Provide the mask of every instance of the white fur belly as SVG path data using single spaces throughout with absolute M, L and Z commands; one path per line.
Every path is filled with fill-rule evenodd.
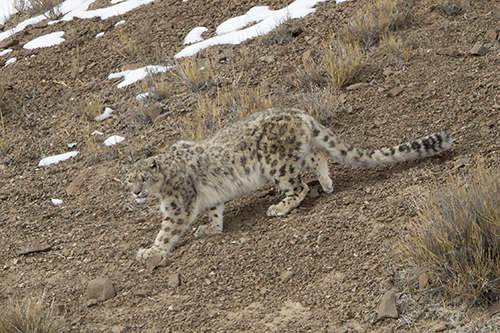
M 206 185 L 200 188 L 200 197 L 199 204 L 200 212 L 218 204 L 223 203 L 251 192 L 255 190 L 266 183 L 269 180 L 259 172 L 251 172 L 250 174 L 241 177 L 234 181 L 229 178 L 223 180 L 219 180 L 211 182 L 211 185 Z

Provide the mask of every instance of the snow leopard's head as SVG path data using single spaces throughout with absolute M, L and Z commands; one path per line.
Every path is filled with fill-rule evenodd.
M 157 195 L 161 176 L 158 171 L 159 167 L 155 158 L 151 157 L 137 162 L 127 169 L 126 183 L 131 191 L 133 196 L 138 203 L 144 202 L 149 195 Z

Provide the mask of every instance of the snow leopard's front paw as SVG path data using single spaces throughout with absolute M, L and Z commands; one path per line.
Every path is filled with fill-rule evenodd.
M 270 206 L 267 212 L 267 215 L 270 217 L 275 217 L 287 215 L 288 211 L 283 203 L 282 202 L 278 204 Z
M 207 224 L 208 225 L 202 225 L 198 227 L 195 233 L 195 237 L 199 237 L 213 235 L 219 234 L 223 231 L 211 225 Z
M 152 256 L 156 254 L 161 254 L 158 252 L 151 248 L 147 249 L 139 249 L 139 250 L 136 255 L 136 260 L 145 260 Z

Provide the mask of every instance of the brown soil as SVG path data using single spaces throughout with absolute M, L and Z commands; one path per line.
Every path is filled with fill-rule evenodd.
M 342 91 L 346 100 L 332 112 L 330 127 L 341 137 L 361 147 L 374 148 L 397 144 L 441 130 L 451 131 L 456 142 L 452 150 L 440 156 L 377 170 L 353 170 L 337 165 L 330 166 L 336 188 L 333 194 L 307 198 L 295 212 L 283 218 L 267 218 L 266 208 L 280 199 L 279 193 L 253 192 L 226 205 L 224 232 L 218 236 L 196 239 L 189 230 L 168 255 L 172 262 L 149 273 L 144 263 L 133 260 L 137 249 L 151 245 L 161 221 L 156 200 L 140 206 L 134 202 L 122 182 L 122 167 L 153 152 L 161 152 L 180 137 L 172 125 L 197 110 L 189 98 L 172 108 L 165 122 L 147 125 L 140 115 L 143 109 L 134 97 L 143 90 L 141 83 L 120 90 L 107 76 L 130 63 L 154 64 L 159 53 L 171 57 L 182 49 L 183 38 L 194 26 L 207 26 L 209 37 L 220 23 L 257 5 L 269 5 L 275 10 L 293 1 L 245 1 L 163 0 L 107 20 L 76 20 L 40 28 L 29 27 L 17 37 L 21 43 L 6 57 L 16 57 L 18 62 L 0 69 L 0 78 L 8 85 L 0 103 L 2 114 L 0 185 L 0 303 L 7 303 L 10 296 L 39 297 L 45 292 L 45 302 L 65 305 L 64 323 L 74 332 L 109 332 L 114 325 L 127 326 L 131 332 L 246 332 L 250 331 L 329 332 L 362 332 L 423 331 L 440 320 L 439 316 L 414 300 L 421 314 L 408 325 L 408 317 L 375 321 L 380 298 L 393 287 L 400 298 L 409 293 L 400 278 L 405 266 L 395 254 L 397 244 L 405 234 L 405 224 L 416 215 L 413 205 L 413 196 L 428 185 L 445 183 L 452 175 L 460 173 L 456 161 L 474 156 L 484 157 L 488 166 L 498 164 L 500 115 L 495 103 L 499 90 L 500 44 L 487 38 L 486 31 L 500 24 L 500 3 L 486 0 L 472 1 L 466 16 L 448 17 L 439 12 L 417 4 L 412 24 L 397 32 L 406 42 L 411 56 L 404 67 L 393 64 L 383 51 L 376 48 L 364 59 L 364 66 L 355 81 L 364 83 L 359 89 Z M 220 71 L 243 73 L 252 85 L 263 85 L 269 94 L 297 94 L 301 88 L 292 78 L 307 50 L 318 60 L 322 44 L 366 1 L 337 3 L 330 1 L 317 4 L 317 12 L 293 23 L 304 31 L 288 45 L 269 45 L 257 39 L 245 43 L 253 61 L 250 68 L 241 65 L 239 46 L 220 46 L 209 49 L 205 56 L 220 60 Z M 102 275 L 110 278 L 116 289 L 116 297 L 89 307 L 86 292 L 87 282 Z M 50 48 L 27 51 L 20 46 L 38 36 L 58 30 L 66 30 L 66 42 Z M 82 111 L 85 100 L 96 99 L 115 110 L 115 117 L 100 123 L 89 121 Z M 56 165 L 37 167 L 40 158 L 69 151 L 65 144 L 76 142 L 80 155 Z M 128 35 L 139 41 L 140 54 L 126 54 L 121 47 L 120 35 Z M 68 195 L 65 188 L 83 170 L 89 175 L 75 196 Z M 49 243 L 50 251 L 18 256 L 19 250 L 35 243 Z M 125 136 L 127 140 L 109 149 L 100 143 L 112 134 Z M 472 56 L 469 51 L 478 42 L 490 49 L 485 56 Z M 179 273 L 181 282 L 176 288 L 167 285 L 171 273 Z M 458 57 L 437 54 L 438 50 L 447 48 L 461 52 Z M 391 99 L 386 93 L 395 86 L 404 87 L 401 94 Z M 104 138 L 88 136 L 95 129 L 105 133 Z M 281 281 L 284 271 L 294 272 L 289 280 Z M 410 310 L 398 301 L 400 313 L 407 314 Z M 55 207 L 49 199 L 63 199 L 63 204 Z M 483 309 L 476 309 L 470 316 L 483 316 Z M 391 68 L 395 73 L 386 77 L 382 69 Z M 269 62 L 259 60 L 270 54 L 274 60 Z M 105 36 L 96 40 L 94 35 L 105 30 Z M 117 28 L 113 25 L 122 19 L 127 22 Z M 135 295 L 146 291 L 149 299 Z M 201 216 L 192 229 L 204 222 Z M 105 0 L 93 6 L 107 6 Z

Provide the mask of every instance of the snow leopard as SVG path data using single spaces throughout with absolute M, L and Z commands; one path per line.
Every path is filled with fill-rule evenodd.
M 196 237 L 219 234 L 223 229 L 223 210 L 226 202 L 255 190 L 272 180 L 282 191 L 284 198 L 278 203 L 269 207 L 266 214 L 271 217 L 283 216 L 298 206 L 308 193 L 309 187 L 301 178 L 301 173 L 307 169 L 315 169 L 324 193 L 332 193 L 333 185 L 329 173 L 328 159 L 353 168 L 371 168 L 436 155 L 450 148 L 453 142 L 451 134 L 444 131 L 392 147 L 373 150 L 360 149 L 342 140 L 306 112 L 293 108 L 273 108 L 255 113 L 221 130 L 208 139 L 197 142 L 180 141 L 174 144 L 164 153 L 137 162 L 130 167 L 126 177 L 126 182 L 137 202 L 143 202 L 149 197 L 157 196 L 163 216 L 162 226 L 151 248 L 138 250 L 136 259 L 146 259 L 155 254 L 166 255 L 199 214 L 206 211 L 210 223 L 198 227 L 195 233 Z

